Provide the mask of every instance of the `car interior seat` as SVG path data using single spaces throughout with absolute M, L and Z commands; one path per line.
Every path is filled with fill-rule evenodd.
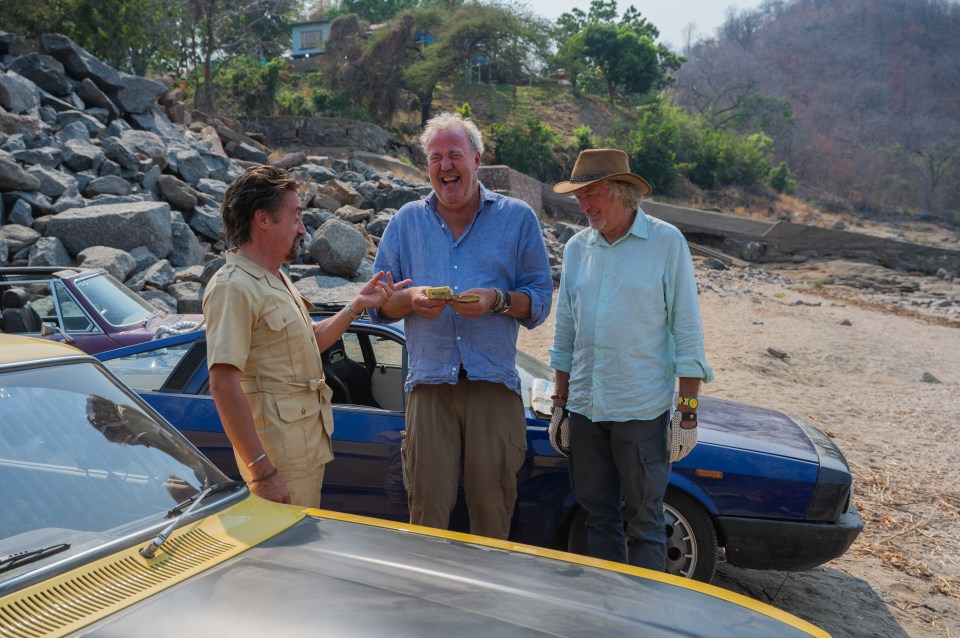
M 2 293 L 2 303 L 3 309 L 0 315 L 0 323 L 4 332 L 11 333 L 36 333 L 40 332 L 42 322 L 38 313 L 29 305 L 26 291 L 21 288 L 9 288 Z
M 351 359 L 347 355 L 342 337 L 323 353 L 322 357 L 325 374 L 328 378 L 328 384 L 334 392 L 334 401 L 336 404 L 337 389 L 331 382 L 332 377 L 345 386 L 347 400 L 343 402 L 380 408 L 373 395 L 372 388 L 371 375 L 364 365 Z
M 341 339 L 335 344 L 321 353 L 321 358 L 326 384 L 332 389 L 332 395 L 331 402 L 334 404 L 348 404 L 352 403 L 352 398 L 346 385 L 337 375 L 332 364 L 332 359 L 346 356 Z M 339 343 L 339 350 L 337 347 Z

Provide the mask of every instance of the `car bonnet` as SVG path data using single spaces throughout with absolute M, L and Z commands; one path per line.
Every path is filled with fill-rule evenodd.
M 81 603 L 61 594 L 57 617 L 76 615 L 94 599 L 112 599 L 114 605 L 62 629 L 77 630 L 85 619 L 88 635 L 158 636 L 183 635 L 252 635 L 267 632 L 283 636 L 352 635 L 424 636 L 563 635 L 806 636 L 827 634 L 784 612 L 712 586 L 627 567 L 609 572 L 602 561 L 470 536 L 314 510 L 283 531 L 255 543 L 253 533 L 234 530 L 277 515 L 288 525 L 292 509 L 250 498 L 243 503 L 177 533 L 154 562 L 142 561 L 136 553 L 122 557 L 131 573 L 151 572 L 156 579 L 173 567 L 164 563 L 217 552 L 216 543 L 241 546 L 247 551 L 222 550 L 221 559 L 127 597 L 135 576 L 109 577 Z M 51 594 L 33 591 L 31 605 Z M 206 543 L 201 552 L 191 544 Z

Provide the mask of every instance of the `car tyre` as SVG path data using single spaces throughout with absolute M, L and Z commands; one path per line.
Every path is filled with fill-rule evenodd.
M 666 492 L 664 505 L 666 524 L 667 572 L 677 576 L 708 582 L 712 579 L 717 565 L 718 543 L 715 527 L 707 512 L 694 499 L 682 492 L 671 488 Z M 568 551 L 578 554 L 587 555 L 586 521 L 587 515 L 583 509 L 578 508 L 571 521 L 568 534 Z

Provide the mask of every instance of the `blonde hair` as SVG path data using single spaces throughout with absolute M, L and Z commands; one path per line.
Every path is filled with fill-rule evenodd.
M 634 210 L 639 207 L 644 195 L 642 190 L 637 186 L 628 182 L 607 179 L 605 182 L 610 194 L 630 210 Z

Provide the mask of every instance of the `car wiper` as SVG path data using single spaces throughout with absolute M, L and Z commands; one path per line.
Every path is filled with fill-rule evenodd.
M 59 544 L 33 550 L 20 552 L 0 558 L 0 573 L 12 570 L 16 568 L 62 552 L 72 547 L 69 543 L 61 543 Z
M 199 492 L 189 497 L 176 505 L 166 513 L 165 518 L 171 518 L 179 514 L 187 507 L 199 499 L 207 496 L 207 495 L 229 490 L 238 489 L 246 484 L 242 481 L 227 481 L 227 482 L 216 484 L 208 488 L 204 491 Z
M 180 522 L 196 508 L 208 495 L 218 492 L 237 488 L 246 484 L 241 481 L 230 481 L 208 487 L 177 505 L 168 512 L 167 516 L 176 515 L 182 508 L 186 507 L 179 516 L 160 532 L 154 540 L 140 550 L 140 555 L 148 559 L 152 559 L 161 546 L 165 543 L 171 533 L 179 526 Z

